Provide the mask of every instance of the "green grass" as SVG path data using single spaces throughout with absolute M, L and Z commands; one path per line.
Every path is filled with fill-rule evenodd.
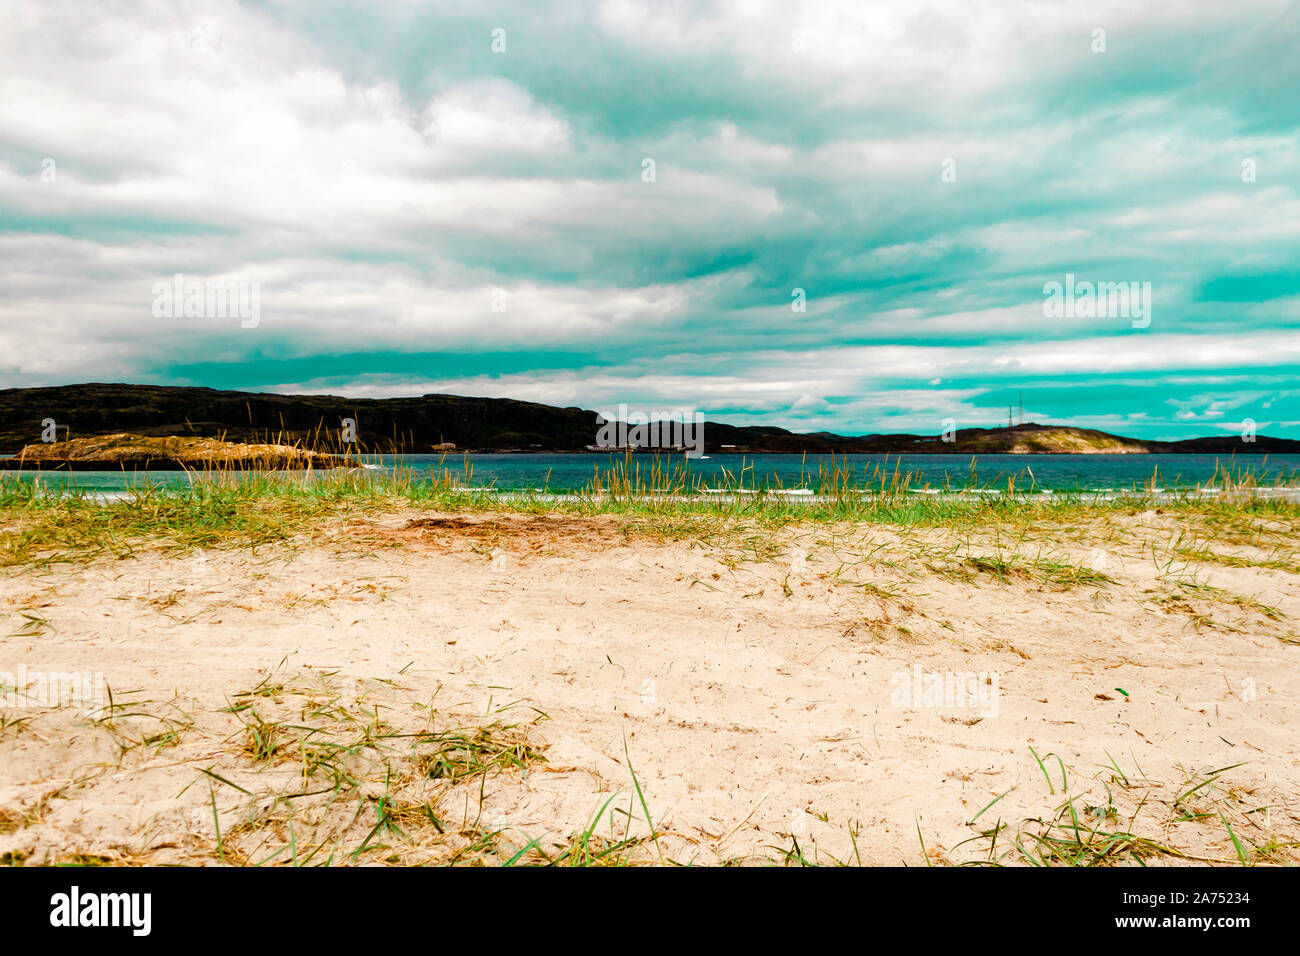
M 1156 499 L 1142 492 L 1107 502 L 1079 495 L 910 495 L 909 476 L 877 470 L 873 481 L 854 479 L 850 470 L 822 471 L 807 482 L 821 497 L 812 503 L 791 502 L 768 488 L 741 494 L 704 495 L 700 486 L 688 483 L 683 468 L 669 469 L 658 463 L 621 462 L 595 474 L 587 487 L 572 496 L 533 492 L 501 497 L 461 487 L 468 470 L 432 469 L 427 474 L 329 471 L 312 476 L 286 472 L 240 476 L 223 472 L 183 489 L 165 489 L 142 478 L 125 498 L 108 502 L 81 492 L 62 493 L 0 475 L 0 565 L 24 565 L 102 557 L 128 558 L 140 548 L 158 547 L 186 553 L 214 547 L 256 548 L 298 537 L 328 519 L 395 509 L 612 516 L 662 537 L 693 537 L 738 518 L 755 524 L 759 530 L 794 524 L 870 523 L 905 528 L 944 528 L 954 532 L 998 530 L 1025 540 L 1046 529 L 1061 531 L 1111 518 L 1154 511 L 1178 519 L 1202 538 L 1257 540 L 1270 535 L 1269 566 L 1294 566 L 1288 547 L 1300 507 L 1289 501 L 1226 492 L 1217 498 L 1187 495 Z M 1106 576 L 1055 555 L 1030 558 L 1027 576 L 1063 584 L 1102 584 Z M 1006 556 L 970 556 L 969 569 L 1001 577 L 1021 575 L 1023 567 L 1001 565 Z M 754 485 L 744 470 L 722 482 L 734 489 Z M 1122 541 L 1122 532 L 1112 528 L 1112 538 Z M 1227 487 L 1249 488 L 1245 481 Z
M 972 843 L 985 846 L 980 857 L 959 860 L 959 865 L 992 866 L 1014 865 L 1083 867 L 1147 865 L 1151 861 L 1181 861 L 1228 866 L 1294 862 L 1295 840 L 1268 833 L 1258 844 L 1242 838 L 1241 832 L 1252 827 L 1251 817 L 1270 807 L 1244 808 L 1243 794 L 1222 784 L 1222 778 L 1242 764 L 1221 768 L 1190 778 L 1173 790 L 1137 771 L 1127 775 L 1108 753 L 1108 765 L 1092 779 L 1071 781 L 1063 761 L 1056 757 L 1060 780 L 1054 780 L 1043 758 L 1032 747 L 1028 748 L 1045 782 L 1047 795 L 1057 800 L 1046 813 L 1025 819 L 1015 828 L 992 812 L 1011 791 L 995 795 L 967 824 L 978 833 L 955 849 Z M 1168 838 L 1178 823 L 1188 822 L 1209 826 L 1221 825 L 1226 839 L 1215 840 L 1229 852 L 1211 856 L 1176 847 Z M 1235 830 L 1229 816 L 1238 820 Z

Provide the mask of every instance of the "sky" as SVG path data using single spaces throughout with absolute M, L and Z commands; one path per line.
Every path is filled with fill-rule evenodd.
M 1167 440 L 1242 430 L 1300 439 L 1300 5 L 1269 0 L 1150 2 L 608 2 L 109 2 L 0 0 L 0 388 L 106 381 L 373 397 L 442 393 L 513 398 L 599 410 L 700 411 L 712 420 L 854 434 L 997 425 L 1023 394 L 1026 418 Z M 1118 283 L 1119 296 L 1087 296 L 1087 283 Z M 1052 282 L 1079 292 L 1050 308 Z

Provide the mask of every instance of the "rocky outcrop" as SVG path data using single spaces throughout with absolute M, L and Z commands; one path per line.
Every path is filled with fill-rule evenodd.
M 36 470 L 269 470 L 352 467 L 356 465 L 343 457 L 304 449 L 289 445 L 233 443 L 211 438 L 155 437 L 120 433 L 109 435 L 49 443 L 28 444 L 15 458 L 0 459 L 0 468 Z

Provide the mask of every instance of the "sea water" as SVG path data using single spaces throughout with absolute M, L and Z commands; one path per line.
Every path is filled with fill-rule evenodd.
M 851 485 L 879 487 L 879 472 L 884 472 L 890 482 L 896 470 L 900 477 L 911 474 L 908 489 L 920 493 L 971 487 L 1004 490 L 1013 485 L 1018 492 L 1106 492 L 1150 488 L 1169 490 L 1195 489 L 1213 478 L 1217 468 L 1228 467 L 1239 473 L 1249 471 L 1260 485 L 1300 479 L 1300 455 L 999 455 L 855 455 L 831 456 L 715 454 L 703 459 L 688 459 L 680 455 L 658 457 L 660 470 L 686 469 L 706 487 L 817 489 L 819 468 L 849 470 Z M 505 491 L 575 492 L 588 485 L 597 471 L 624 464 L 647 480 L 656 460 L 654 455 L 550 454 L 504 454 L 363 456 L 372 475 L 400 470 L 418 480 L 442 469 L 455 472 L 465 486 Z M 0 472 L 6 481 L 38 481 L 45 487 L 119 493 L 141 484 L 183 489 L 199 478 L 187 472 L 113 470 L 76 472 Z M 463 480 L 466 464 L 473 470 L 468 481 Z

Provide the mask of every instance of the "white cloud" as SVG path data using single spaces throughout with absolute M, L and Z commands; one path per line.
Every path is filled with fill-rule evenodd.
M 755 2 L 669 5 L 613 0 L 551 16 L 526 7 L 506 11 L 519 58 L 484 67 L 451 57 L 363 63 L 364 43 L 345 53 L 291 17 L 335 14 L 294 3 L 249 8 L 229 1 L 160 0 L 134 7 L 12 2 L 0 45 L 0 207 L 14 227 L 0 233 L 0 385 L 120 378 L 177 365 L 376 352 L 604 352 L 588 369 L 419 381 L 362 369 L 340 384 L 356 394 L 483 389 L 566 404 L 673 398 L 830 428 L 909 405 L 922 419 L 952 404 L 972 410 L 979 390 L 942 383 L 1075 375 L 1169 375 L 1300 364 L 1300 296 L 1219 309 L 1196 301 L 1196 289 L 1215 274 L 1284 271 L 1300 249 L 1300 133 L 1252 127 L 1228 98 L 1199 110 L 1156 57 L 1166 36 L 1233 37 L 1222 56 L 1251 58 L 1262 26 L 1286 10 L 1280 0 L 1135 5 L 1116 0 L 1083 8 L 946 1 L 914 6 Z M 1152 329 L 1139 333 L 1103 320 L 1044 326 L 1037 289 L 1067 268 L 1093 278 L 1153 280 L 1157 307 Z M 149 311 L 152 282 L 176 273 L 261 283 L 263 320 L 258 329 L 154 320 Z M 655 122 L 657 87 L 618 99 L 599 53 L 626 63 L 631 77 L 709 78 L 680 122 Z M 1152 89 L 1072 107 L 1044 106 L 1056 84 L 1080 78 L 1100 90 L 1141 82 L 1149 71 Z M 554 59 L 555 76 L 589 81 L 590 114 L 528 72 L 527 51 Z M 473 6 L 445 11 L 409 4 L 372 13 L 432 30 Z M 1109 30 L 1106 60 L 1087 50 L 1095 24 Z M 808 312 L 790 313 L 789 290 L 807 288 Z M 1243 156 L 1258 158 L 1258 182 L 1239 181 Z M 941 160 L 957 159 L 957 183 L 939 181 Z M 641 181 L 642 158 L 656 159 L 656 182 Z M 585 15 L 587 32 L 566 37 L 563 25 Z M 54 182 L 41 177 L 45 157 L 58 163 Z M 506 311 L 492 310 L 494 289 L 506 290 Z M 1197 414 L 1224 413 L 1209 395 Z

